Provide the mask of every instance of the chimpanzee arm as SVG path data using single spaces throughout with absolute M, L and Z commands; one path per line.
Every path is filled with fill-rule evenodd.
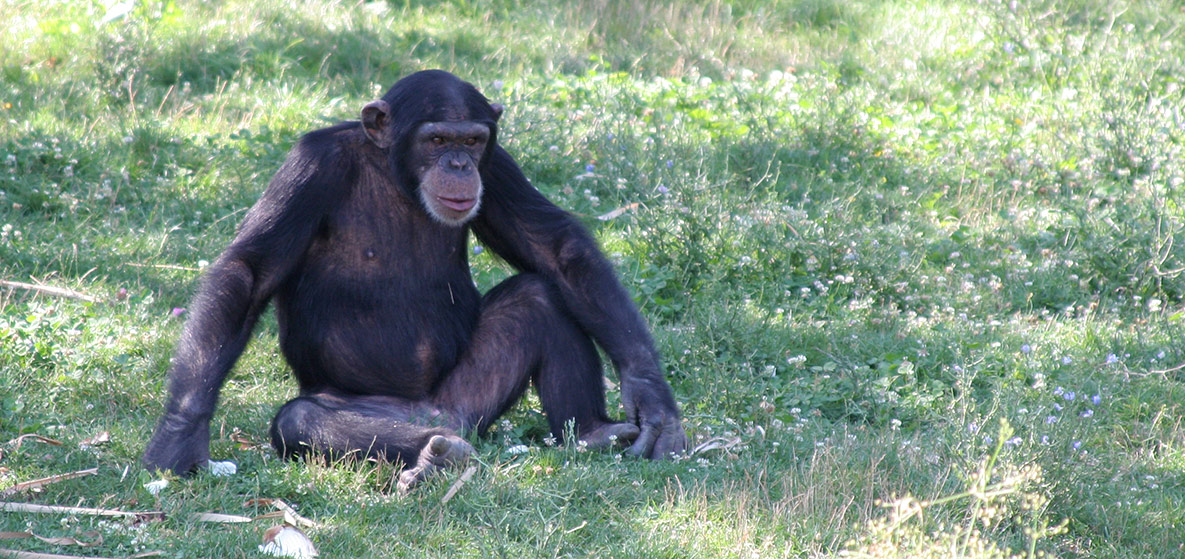
M 141 460 L 148 469 L 171 470 L 182 475 L 205 465 L 209 457 L 209 424 L 222 383 L 249 340 L 253 326 L 278 286 L 300 261 L 333 198 L 350 184 L 350 170 L 327 138 L 313 132 L 295 147 L 260 199 L 247 214 L 233 242 L 204 273 L 198 292 L 192 303 L 169 373 L 167 405 Z
M 652 458 L 660 458 L 685 450 L 686 440 L 672 392 L 663 375 L 658 354 L 646 324 L 593 238 L 574 218 L 547 200 L 531 185 L 508 153 L 496 146 L 482 174 L 485 185 L 481 210 L 472 227 L 481 241 L 519 270 L 545 275 L 556 284 L 567 307 L 577 321 L 608 355 L 621 377 L 622 397 L 629 420 L 640 426 L 642 432 L 628 452 Z

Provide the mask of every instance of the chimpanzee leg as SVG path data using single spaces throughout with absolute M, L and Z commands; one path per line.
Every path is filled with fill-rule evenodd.
M 273 445 L 280 454 L 287 458 L 305 457 L 311 454 L 324 454 L 333 459 L 353 456 L 359 458 L 386 458 L 392 461 L 402 458 L 406 462 L 415 457 L 433 435 L 450 435 L 456 433 L 446 428 L 432 426 L 431 413 L 424 407 L 402 399 L 382 396 L 365 396 L 341 394 L 331 390 L 325 390 L 302 395 L 284 405 L 276 415 L 271 430 Z
M 449 428 L 430 425 L 437 423 L 436 412 L 423 404 L 392 397 L 347 395 L 328 390 L 303 395 L 285 404 L 276 415 L 271 428 L 272 444 L 283 457 L 292 458 L 319 455 L 331 458 L 362 457 L 404 462 L 408 467 L 400 476 L 398 489 L 405 491 L 438 468 L 466 460 L 473 451 L 472 446 Z
M 577 436 L 592 448 L 627 443 L 638 437 L 638 428 L 632 424 L 611 422 L 606 414 L 602 371 L 594 344 L 568 316 L 551 285 L 537 276 L 521 274 L 505 281 L 484 296 L 480 315 L 468 347 L 455 368 L 443 377 L 428 401 L 416 401 L 395 397 L 345 394 L 329 389 L 306 393 L 284 405 L 274 418 L 271 431 L 273 446 L 287 459 L 315 454 L 334 458 L 352 456 L 402 461 L 411 467 L 401 475 L 400 488 L 406 488 L 441 466 L 467 458 L 473 448 L 456 433 L 471 430 L 481 433 L 521 397 L 532 379 L 536 385 L 553 435 L 560 437 L 569 421 L 573 423 Z
M 435 407 L 455 414 L 464 428 L 483 432 L 512 405 L 519 400 L 529 381 L 534 381 L 553 435 L 560 438 L 566 425 L 572 421 L 578 437 L 594 447 L 605 446 L 615 441 L 627 442 L 636 438 L 638 431 L 634 425 L 612 422 L 606 414 L 603 377 L 599 357 L 592 341 L 569 317 L 552 286 L 538 275 L 522 274 L 508 279 L 487 293 L 483 299 L 481 314 L 468 348 L 458 364 L 442 381 L 433 394 Z

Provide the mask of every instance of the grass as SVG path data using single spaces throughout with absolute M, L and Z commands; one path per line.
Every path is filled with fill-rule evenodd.
M 148 2 L 127 4 L 3 0 L 0 43 L 0 278 L 78 290 L 99 303 L 17 289 L 0 289 L 0 491 L 21 482 L 96 466 L 99 474 L 6 496 L 4 500 L 166 512 L 162 522 L 122 523 L 80 515 L 1 514 L 0 531 L 84 539 L 93 529 L 102 545 L 81 551 L 26 538 L 0 548 L 113 557 L 158 549 L 173 557 L 254 557 L 266 522 L 217 526 L 192 520 L 192 513 L 263 514 L 255 498 L 282 498 L 320 524 L 309 532 L 324 557 L 996 557 L 1008 554 L 1094 558 L 1179 557 L 1185 544 L 1185 349 L 1185 91 L 1185 12 L 1175 2 L 805 1 L 580 2 Z M 279 462 L 261 442 L 275 408 L 295 393 L 267 317 L 229 380 L 214 422 L 213 455 L 238 464 L 238 475 L 175 480 L 155 497 L 137 461 L 162 402 L 164 374 L 200 270 L 223 246 L 300 133 L 346 118 L 404 74 L 429 66 L 453 70 L 508 107 L 501 138 L 542 192 L 586 220 L 651 323 L 692 438 L 707 449 L 676 462 L 648 463 L 549 445 L 537 404 L 519 406 L 488 440 L 478 441 L 477 474 L 445 502 L 460 472 L 442 474 L 406 498 L 393 493 L 391 467 L 372 464 L 321 466 Z M 484 290 L 511 272 L 486 251 L 472 257 L 474 276 Z M 109 443 L 80 444 L 106 431 Z

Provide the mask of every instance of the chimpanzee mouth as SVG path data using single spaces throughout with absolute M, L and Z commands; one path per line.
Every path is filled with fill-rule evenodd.
M 448 198 L 438 196 L 437 199 L 441 205 L 451 210 L 458 212 L 466 212 L 473 208 L 477 200 L 474 198 Z

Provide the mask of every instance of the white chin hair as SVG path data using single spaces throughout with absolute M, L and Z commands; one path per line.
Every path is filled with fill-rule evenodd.
M 439 205 L 437 201 L 428 199 L 423 190 L 420 191 L 420 197 L 423 206 L 434 220 L 444 225 L 458 227 L 463 225 L 476 216 L 481 206 L 481 197 L 482 191 L 479 187 L 477 194 L 476 200 L 473 206 L 463 213 Z

